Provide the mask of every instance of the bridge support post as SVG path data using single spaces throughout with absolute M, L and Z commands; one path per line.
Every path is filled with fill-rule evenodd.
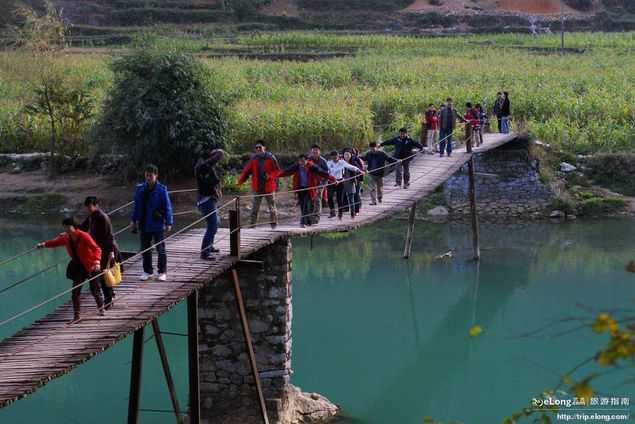
M 198 317 L 198 291 L 196 290 L 191 294 L 187 298 L 188 322 L 188 342 L 189 372 L 189 410 L 190 424 L 200 424 L 201 415 L 200 398 L 199 352 Z
M 468 153 L 472 154 L 468 163 L 469 191 L 469 195 L 471 215 L 471 221 L 473 236 L 473 258 L 478 261 L 480 258 L 480 239 L 478 218 L 476 204 L 476 193 L 475 170 L 474 158 L 472 148 L 471 126 L 468 122 L 466 126 L 466 134 L 468 127 L 470 136 L 466 141 L 466 149 Z
M 172 376 L 170 371 L 169 364 L 159 325 L 158 318 L 152 321 L 152 325 L 156 344 L 159 354 L 164 374 L 168 388 L 177 423 L 181 423 L 182 421 L 181 413 Z
M 131 374 L 128 411 L 128 424 L 137 424 L 138 420 L 140 393 L 143 358 L 144 334 L 144 327 L 142 327 L 135 331 L 133 339 L 133 347 L 131 369 Z
M 229 218 L 230 240 L 230 255 L 236 257 L 240 257 L 240 229 L 241 225 L 240 218 L 240 200 L 237 196 L 235 199 L 235 209 L 229 211 Z
M 479 225 L 476 204 L 476 195 L 474 163 L 474 159 L 473 157 L 468 161 L 469 183 L 469 192 L 471 215 L 471 221 L 473 236 L 473 252 L 474 260 L 480 260 L 480 240 Z
M 407 231 L 405 243 L 403 257 L 407 260 L 411 255 L 413 238 L 414 238 L 415 215 L 416 213 L 417 202 L 415 201 L 410 209 L 409 216 Z
M 255 383 L 260 410 L 262 417 L 263 424 L 269 424 L 266 405 L 259 374 L 252 342 L 251 333 L 245 310 L 244 301 L 240 287 L 239 277 L 236 269 L 232 269 L 232 278 L 234 287 L 234 291 L 242 328 L 252 374 Z

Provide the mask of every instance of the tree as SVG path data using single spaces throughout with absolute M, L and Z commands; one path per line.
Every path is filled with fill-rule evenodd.
M 223 101 L 206 86 L 206 79 L 213 76 L 202 64 L 189 55 L 172 51 L 144 49 L 113 62 L 114 80 L 113 86 L 105 102 L 101 121 L 96 134 L 102 145 L 108 148 L 112 147 L 129 156 L 131 168 L 128 177 L 134 176 L 143 165 L 149 162 L 157 164 L 162 170 L 163 175 L 173 176 L 179 173 L 191 174 L 193 166 L 201 150 L 208 147 L 223 147 L 225 143 L 226 127 Z
M 16 46 L 22 49 L 35 52 L 49 52 L 63 49 L 65 46 L 67 29 L 62 14 L 61 10 L 56 8 L 49 0 L 44 1 L 45 8 L 45 12 L 41 15 L 33 9 L 29 7 L 18 7 L 14 13 L 19 24 L 12 27 Z
M 94 115 L 95 107 L 95 99 L 91 92 L 91 84 L 80 81 L 75 81 L 66 75 L 65 70 L 61 68 L 50 59 L 46 58 L 39 64 L 40 73 L 35 78 L 33 82 L 32 98 L 24 105 L 24 113 L 35 117 L 42 116 L 47 120 L 50 128 L 50 156 L 49 173 L 51 178 L 55 178 L 56 170 L 56 153 L 59 149 L 59 139 L 64 139 L 66 143 L 62 146 L 65 153 L 73 155 L 85 153 L 82 148 L 86 144 L 81 142 L 81 138 Z

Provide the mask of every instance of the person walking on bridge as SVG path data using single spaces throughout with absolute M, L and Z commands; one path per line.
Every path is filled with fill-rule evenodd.
M 104 315 L 104 306 L 100 291 L 100 287 L 96 277 L 100 274 L 101 269 L 100 264 L 102 256 L 102 252 L 100 248 L 89 234 L 78 229 L 78 225 L 74 218 L 65 218 L 62 223 L 65 232 L 54 239 L 45 241 L 37 244 L 36 248 L 52 248 L 64 246 L 71 260 L 67 266 L 66 275 L 73 283 L 72 298 L 72 302 L 74 314 L 71 324 L 79 322 L 81 310 L 81 301 L 80 297 L 81 293 L 82 285 L 86 279 L 90 279 L 89 286 L 96 303 L 100 315 Z
M 391 163 L 395 163 L 398 161 L 381 150 L 376 142 L 371 142 L 369 145 L 370 150 L 363 155 L 362 158 L 366 163 L 369 176 L 368 186 L 369 185 L 371 201 L 370 205 L 377 205 L 377 203 L 382 203 L 383 193 L 383 179 L 385 172 L 386 162 Z
M 507 134 L 509 133 L 510 129 L 510 123 L 509 123 L 511 112 L 511 105 L 509 97 L 509 94 L 506 90 L 503 94 L 503 100 L 501 114 L 501 132 Z
M 459 119 L 459 115 L 454 107 L 452 98 L 446 98 L 446 105 L 439 111 L 440 137 L 440 157 L 443 157 L 446 152 L 448 157 L 450 157 L 452 152 L 452 141 L 454 129 L 456 128 L 457 123 L 457 119 Z
M 339 152 L 334 150 L 330 154 L 330 160 L 328 161 L 329 173 L 337 183 L 328 186 L 328 203 L 330 211 L 329 219 L 330 218 L 336 217 L 334 197 L 337 201 L 338 213 L 340 219 L 342 218 L 344 209 L 346 207 L 345 190 L 345 171 L 347 170 L 356 173 L 352 175 L 363 172 L 360 169 L 348 163 L 348 162 L 341 158 Z M 354 187 L 352 192 L 354 193 Z
M 200 255 L 201 259 L 206 260 L 210 259 L 211 254 L 219 252 L 214 246 L 214 241 L 220 222 L 220 217 L 218 212 L 214 213 L 217 209 L 217 203 L 222 195 L 222 190 L 220 178 L 214 166 L 224 157 L 224 151 L 220 149 L 205 150 L 195 166 L 194 172 L 197 182 L 198 196 L 197 207 L 201 213 L 205 218 L 207 226 L 202 242 Z
M 313 199 L 313 223 L 315 224 L 319 223 L 321 217 L 323 201 L 326 197 L 326 190 L 328 178 L 319 177 L 319 186 L 318 184 L 316 195 Z M 328 164 L 326 159 L 321 156 L 321 149 L 319 145 L 315 144 L 311 148 L 311 153 L 309 158 L 313 163 L 315 165 L 328 175 Z
M 166 232 L 170 232 L 173 224 L 172 206 L 167 187 L 158 181 L 158 168 L 151 164 L 145 167 L 145 182 L 137 185 L 134 197 L 134 206 L 131 221 L 133 232 L 139 232 L 141 251 L 143 251 L 143 272 L 139 278 L 142 282 L 154 277 L 151 245 L 155 243 L 158 256 L 158 281 L 167 281 L 167 257 L 164 240 Z
M 379 145 L 382 147 L 391 145 L 394 146 L 394 152 L 393 157 L 400 161 L 396 169 L 396 178 L 395 187 L 401 187 L 403 176 L 403 188 L 406 189 L 410 186 L 410 171 L 409 167 L 413 154 L 413 149 L 418 148 L 421 152 L 423 149 L 423 145 L 413 140 L 408 134 L 408 130 L 405 128 L 401 128 L 397 137 L 383 142 Z
M 314 223 L 313 219 L 314 213 L 313 207 L 315 198 L 318 196 L 318 191 L 322 178 L 334 183 L 336 179 L 329 175 L 328 171 L 325 171 L 313 162 L 305 155 L 302 154 L 297 157 L 297 162 L 280 173 L 277 177 L 293 176 L 293 190 L 297 192 L 298 203 L 300 210 L 300 226 L 303 228 Z
M 278 220 L 277 210 L 275 201 L 276 179 L 280 169 L 277 159 L 272 153 L 266 151 L 266 147 L 263 141 L 258 141 L 255 147 L 255 152 L 245 166 L 238 180 L 238 185 L 242 185 L 251 175 L 251 186 L 253 195 L 253 199 L 251 215 L 251 225 L 255 226 L 258 220 L 259 211 L 263 197 L 268 205 L 270 213 L 270 224 L 272 229 L 276 228 Z
M 495 101 L 492 110 L 497 119 L 499 133 L 503 133 L 502 120 L 502 112 L 504 100 L 502 92 L 497 92 Z
M 116 261 L 121 262 L 120 252 L 116 242 L 110 217 L 100 209 L 98 200 L 96 196 L 90 196 L 85 199 L 84 205 L 88 213 L 88 216 L 79 227 L 79 229 L 88 233 L 99 247 L 101 250 L 100 269 L 104 270 L 109 267 L 110 261 Z M 103 276 L 98 279 L 104 298 L 106 311 L 113 306 L 114 289 L 108 286 Z

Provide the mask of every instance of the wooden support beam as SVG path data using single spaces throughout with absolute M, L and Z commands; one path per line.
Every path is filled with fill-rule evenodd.
M 238 196 L 235 200 L 235 209 L 229 211 L 229 218 L 230 240 L 230 255 L 236 257 L 240 257 L 240 244 L 241 246 L 240 231 L 241 224 L 240 219 L 240 202 Z
M 156 343 L 162 365 L 163 370 L 170 396 L 177 424 L 181 424 L 182 418 L 175 387 L 170 370 L 166 351 L 164 345 L 159 325 L 158 318 L 152 321 L 152 325 Z
M 404 249 L 403 258 L 407 259 L 411 256 L 413 237 L 414 239 L 414 234 L 415 216 L 416 212 L 417 202 L 415 201 L 411 207 L 409 214 L 407 231 Z
M 200 385 L 199 362 L 199 357 L 198 346 L 199 342 L 198 335 L 198 290 L 196 290 L 189 295 L 187 300 L 188 320 L 188 334 L 189 390 L 189 424 L 200 424 L 201 420 L 200 403 Z
M 476 199 L 475 167 L 473 156 L 468 162 L 469 186 L 469 194 L 471 214 L 471 220 L 473 235 L 473 258 L 478 261 L 480 258 L 480 242 L 479 225 L 477 212 Z
M 243 297 L 241 292 L 239 279 L 236 269 L 232 269 L 232 274 L 234 286 L 235 296 L 238 308 L 245 341 L 249 357 L 251 370 L 256 386 L 259 404 L 261 409 L 262 419 L 264 424 L 269 424 L 268 416 L 264 397 L 252 342 L 250 329 L 246 314 Z
M 130 390 L 129 395 L 128 418 L 128 424 L 138 424 L 139 405 L 141 385 L 141 380 L 143 359 L 144 333 L 144 327 L 142 327 L 135 331 L 133 338 L 133 347 L 131 369 Z

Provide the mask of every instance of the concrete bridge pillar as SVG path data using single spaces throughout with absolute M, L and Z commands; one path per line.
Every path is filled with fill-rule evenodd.
M 337 413 L 337 408 L 320 395 L 305 395 L 290 384 L 291 364 L 292 281 L 291 277 L 292 259 L 291 241 L 286 238 L 252 255 L 249 259 L 264 262 L 264 269 L 256 264 L 240 266 L 238 272 L 251 332 L 270 423 L 288 424 L 297 422 L 318 422 Z M 199 292 L 199 339 L 201 399 L 202 423 L 242 424 L 262 423 L 257 393 L 251 372 L 234 293 L 231 273 L 227 272 Z M 303 418 L 307 411 L 316 411 L 313 421 Z

